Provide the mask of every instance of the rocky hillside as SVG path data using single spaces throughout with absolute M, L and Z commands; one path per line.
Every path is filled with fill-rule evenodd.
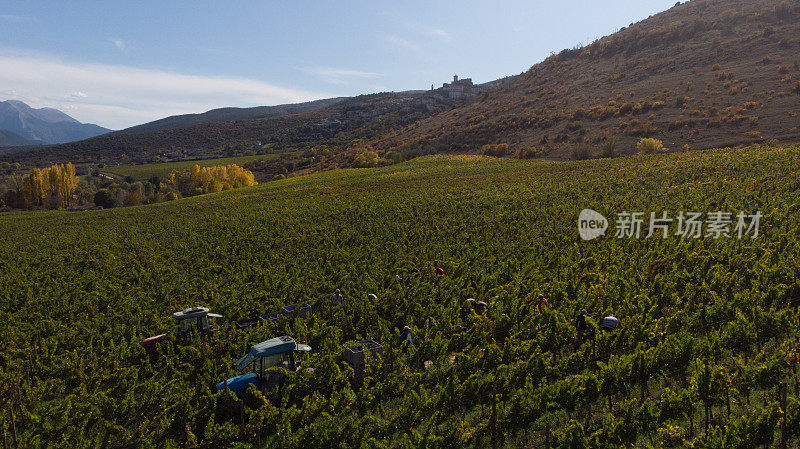
M 800 139 L 800 5 L 797 1 L 754 0 L 694 0 L 677 6 L 581 48 L 564 50 L 470 102 L 395 131 L 371 143 L 379 151 L 402 150 L 407 156 L 440 152 L 476 152 L 485 144 L 509 144 L 509 151 L 558 159 L 631 153 L 641 137 L 658 137 L 670 148 L 702 148 L 768 140 L 793 141 Z

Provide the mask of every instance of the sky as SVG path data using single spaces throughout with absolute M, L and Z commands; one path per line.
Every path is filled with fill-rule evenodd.
M 547 57 L 549 53 L 587 43 L 675 5 L 675 0 L 609 0 L 385 1 L 381 0 L 325 1 L 168 1 L 0 0 L 0 100 L 18 99 L 34 107 L 55 107 L 80 120 L 116 130 L 177 114 L 196 113 L 227 106 L 244 107 L 292 103 L 330 97 L 437 87 L 457 74 L 479 83 L 521 73 Z

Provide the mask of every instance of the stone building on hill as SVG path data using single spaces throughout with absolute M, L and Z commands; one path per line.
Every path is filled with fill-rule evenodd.
M 471 98 L 483 91 L 483 87 L 473 84 L 473 83 L 471 78 L 459 79 L 457 75 L 454 75 L 452 83 L 444 83 L 440 89 L 445 96 L 454 100 L 463 100 Z

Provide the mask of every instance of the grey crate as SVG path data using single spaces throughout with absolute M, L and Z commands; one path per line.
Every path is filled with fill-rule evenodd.
M 293 304 L 285 306 L 280 310 L 282 314 L 287 317 L 296 316 L 300 318 L 306 318 L 310 317 L 312 310 L 310 304 Z
M 344 345 L 343 359 L 356 369 L 363 369 L 365 362 L 367 356 L 382 355 L 383 353 L 383 347 L 378 343 L 373 340 L 362 340 Z

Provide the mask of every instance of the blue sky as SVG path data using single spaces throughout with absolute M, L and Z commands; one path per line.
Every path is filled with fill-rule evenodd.
M 334 96 L 428 88 L 448 80 L 454 73 L 483 82 L 522 72 L 554 51 L 588 42 L 675 5 L 675 0 L 447 1 L 327 1 L 134 1 L 0 1 L 0 99 L 20 99 L 36 107 L 56 107 L 83 121 L 117 129 L 179 113 L 201 112 L 215 107 L 278 104 Z

